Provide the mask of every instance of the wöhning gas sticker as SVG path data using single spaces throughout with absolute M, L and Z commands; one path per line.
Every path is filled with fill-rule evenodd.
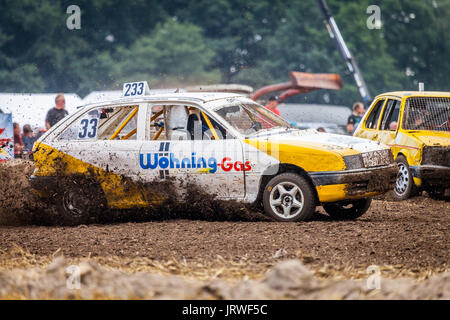
M 148 169 L 154 170 L 159 169 L 167 170 L 165 169 L 198 169 L 209 168 L 209 173 L 216 173 L 219 167 L 221 169 L 225 172 L 234 171 L 251 171 L 252 167 L 249 161 L 241 162 L 243 161 L 235 161 L 231 158 L 226 156 L 222 158 L 220 162 L 218 161 L 216 157 L 205 157 L 199 156 L 194 152 L 192 152 L 190 157 L 186 157 L 182 158 L 176 157 L 174 153 L 170 153 L 167 155 L 162 155 L 158 153 L 140 153 L 139 160 L 140 167 L 145 170 Z

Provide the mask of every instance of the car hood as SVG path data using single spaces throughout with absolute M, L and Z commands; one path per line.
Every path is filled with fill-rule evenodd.
M 386 146 L 370 140 L 350 136 L 335 134 L 319 132 L 315 130 L 285 130 L 287 131 L 270 133 L 263 135 L 256 135 L 251 139 L 266 140 L 268 142 L 298 146 L 317 148 L 325 151 L 329 151 L 344 155 L 377 151 L 390 149 Z
M 450 146 L 450 132 L 435 132 L 431 133 L 427 132 L 428 133 L 418 132 L 411 132 L 410 134 L 415 138 L 425 145 L 428 146 Z

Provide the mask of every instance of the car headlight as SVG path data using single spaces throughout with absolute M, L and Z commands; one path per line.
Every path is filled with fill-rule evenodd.
M 343 157 L 346 167 L 347 170 L 358 169 L 363 168 L 365 167 L 363 161 L 361 154 L 355 154 L 357 155 L 353 155 L 345 156 Z

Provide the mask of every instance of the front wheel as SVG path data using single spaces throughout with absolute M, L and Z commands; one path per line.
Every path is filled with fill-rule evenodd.
M 282 173 L 271 179 L 264 189 L 263 197 L 263 201 L 265 212 L 271 217 L 278 221 L 286 222 L 291 221 L 302 221 L 310 219 L 315 210 L 315 200 L 312 187 L 308 181 L 300 175 L 293 173 Z
M 372 200 L 369 198 L 364 199 L 352 200 L 348 200 L 332 203 L 326 203 L 322 205 L 324 209 L 333 219 L 340 220 L 353 220 L 358 218 L 364 214 L 369 208 Z
M 398 172 L 396 183 L 394 189 L 392 193 L 394 198 L 397 200 L 406 200 L 412 195 L 415 190 L 415 186 L 412 174 L 407 161 L 406 158 L 400 155 L 395 161 L 397 162 L 399 171 Z

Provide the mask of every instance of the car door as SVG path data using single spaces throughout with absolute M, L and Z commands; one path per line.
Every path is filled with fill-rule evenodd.
M 55 148 L 70 156 L 70 160 L 73 174 L 93 175 L 99 181 L 107 199 L 109 206 L 115 208 L 127 208 L 144 205 L 145 201 L 137 183 L 140 178 L 140 170 L 138 170 L 139 151 L 143 142 L 138 138 L 139 134 L 137 125 L 139 116 L 146 112 L 145 104 L 110 106 L 106 105 L 90 109 L 73 121 L 61 134 L 55 142 Z
M 147 123 L 150 127 L 147 138 L 142 145 L 139 156 L 140 171 L 146 182 L 157 181 L 164 179 L 170 179 L 179 191 L 194 192 L 203 192 L 215 196 L 219 199 L 244 199 L 245 193 L 244 168 L 242 146 L 240 140 L 224 136 L 225 129 L 206 111 L 194 106 L 172 105 L 154 105 L 147 115 Z M 189 123 L 194 117 L 193 127 L 200 126 L 199 133 L 191 135 L 188 130 Z
M 355 136 L 372 140 L 376 141 L 378 138 L 378 127 L 380 118 L 385 102 L 385 98 L 380 98 L 372 103 L 372 107 L 368 111 L 366 115 L 361 122 L 361 123 L 353 135 Z
M 377 140 L 379 142 L 395 148 L 396 142 L 395 144 L 396 137 L 398 130 L 399 124 L 399 120 L 401 105 L 401 100 L 390 98 L 387 101 L 385 109 L 380 123 L 379 132 Z

